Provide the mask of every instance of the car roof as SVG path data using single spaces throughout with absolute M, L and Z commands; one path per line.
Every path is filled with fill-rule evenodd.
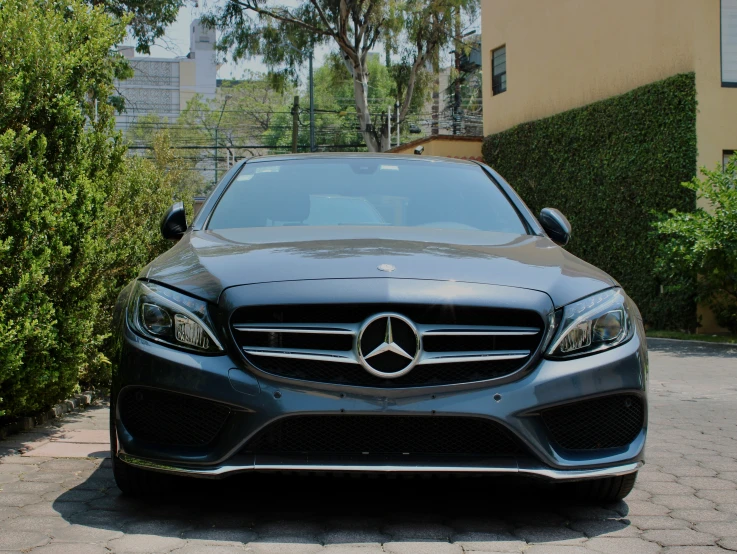
M 318 153 L 295 153 L 270 155 L 248 158 L 246 163 L 289 160 L 310 159 L 338 159 L 353 158 L 393 160 L 422 161 L 426 161 L 438 163 L 453 163 L 469 165 L 477 165 L 476 162 L 462 159 L 437 156 L 432 156 L 386 153 L 374 153 L 352 152 L 348 153 L 326 152 Z

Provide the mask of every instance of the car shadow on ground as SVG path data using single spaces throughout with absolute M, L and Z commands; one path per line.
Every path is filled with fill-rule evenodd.
M 627 503 L 622 502 L 601 506 L 581 504 L 571 500 L 567 492 L 538 481 L 481 477 L 423 477 L 403 478 L 357 476 L 260 474 L 241 475 L 222 480 L 177 479 L 170 492 L 138 499 L 123 496 L 115 485 L 109 460 L 105 460 L 93 474 L 56 498 L 52 508 L 77 528 L 82 536 L 109 531 L 213 542 L 376 545 L 392 541 L 437 541 L 466 543 L 527 541 L 537 543 L 577 539 L 616 532 L 628 532 Z

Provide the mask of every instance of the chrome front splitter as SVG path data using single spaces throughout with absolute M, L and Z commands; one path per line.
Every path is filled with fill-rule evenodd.
M 147 470 L 205 478 L 220 478 L 239 473 L 255 471 L 324 472 L 391 473 L 476 473 L 538 477 L 554 481 L 571 481 L 611 477 L 629 474 L 638 471 L 644 464 L 640 461 L 613 466 L 585 469 L 556 469 L 526 460 L 506 459 L 493 459 L 470 463 L 438 463 L 420 465 L 409 463 L 375 463 L 367 464 L 359 460 L 343 461 L 337 463 L 325 460 L 268 456 L 237 456 L 231 459 L 228 464 L 206 467 L 178 465 L 157 461 L 143 459 L 120 452 L 117 457 L 125 463 Z

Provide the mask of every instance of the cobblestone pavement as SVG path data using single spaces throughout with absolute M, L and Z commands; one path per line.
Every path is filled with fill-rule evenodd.
M 522 481 L 513 482 L 483 479 L 369 479 L 259 476 L 218 482 L 184 482 L 175 497 L 143 500 L 124 499 L 113 484 L 109 459 L 38 456 L 57 439 L 73 431 L 101 431 L 107 429 L 107 411 L 104 406 L 73 414 L 44 428 L 0 442 L 0 551 L 72 553 L 133 552 L 291 553 L 362 554 L 388 553 L 456 554 L 467 552 L 588 553 L 703 553 L 737 551 L 737 349 L 659 341 L 651 347 L 651 408 L 647 463 L 632 494 L 624 502 L 600 507 L 578 505 L 555 496 L 555 491 Z M 85 448 L 86 455 L 104 455 L 106 444 Z

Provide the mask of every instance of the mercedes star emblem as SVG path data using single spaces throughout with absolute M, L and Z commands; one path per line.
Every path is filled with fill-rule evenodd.
M 363 323 L 357 342 L 358 358 L 360 363 L 368 372 L 379 377 L 389 379 L 400 377 L 410 371 L 418 362 L 420 354 L 420 340 L 418 331 L 412 322 L 400 314 L 378 314 Z
M 391 272 L 395 271 L 396 267 L 390 264 L 382 264 L 377 267 L 378 270 L 385 272 Z

